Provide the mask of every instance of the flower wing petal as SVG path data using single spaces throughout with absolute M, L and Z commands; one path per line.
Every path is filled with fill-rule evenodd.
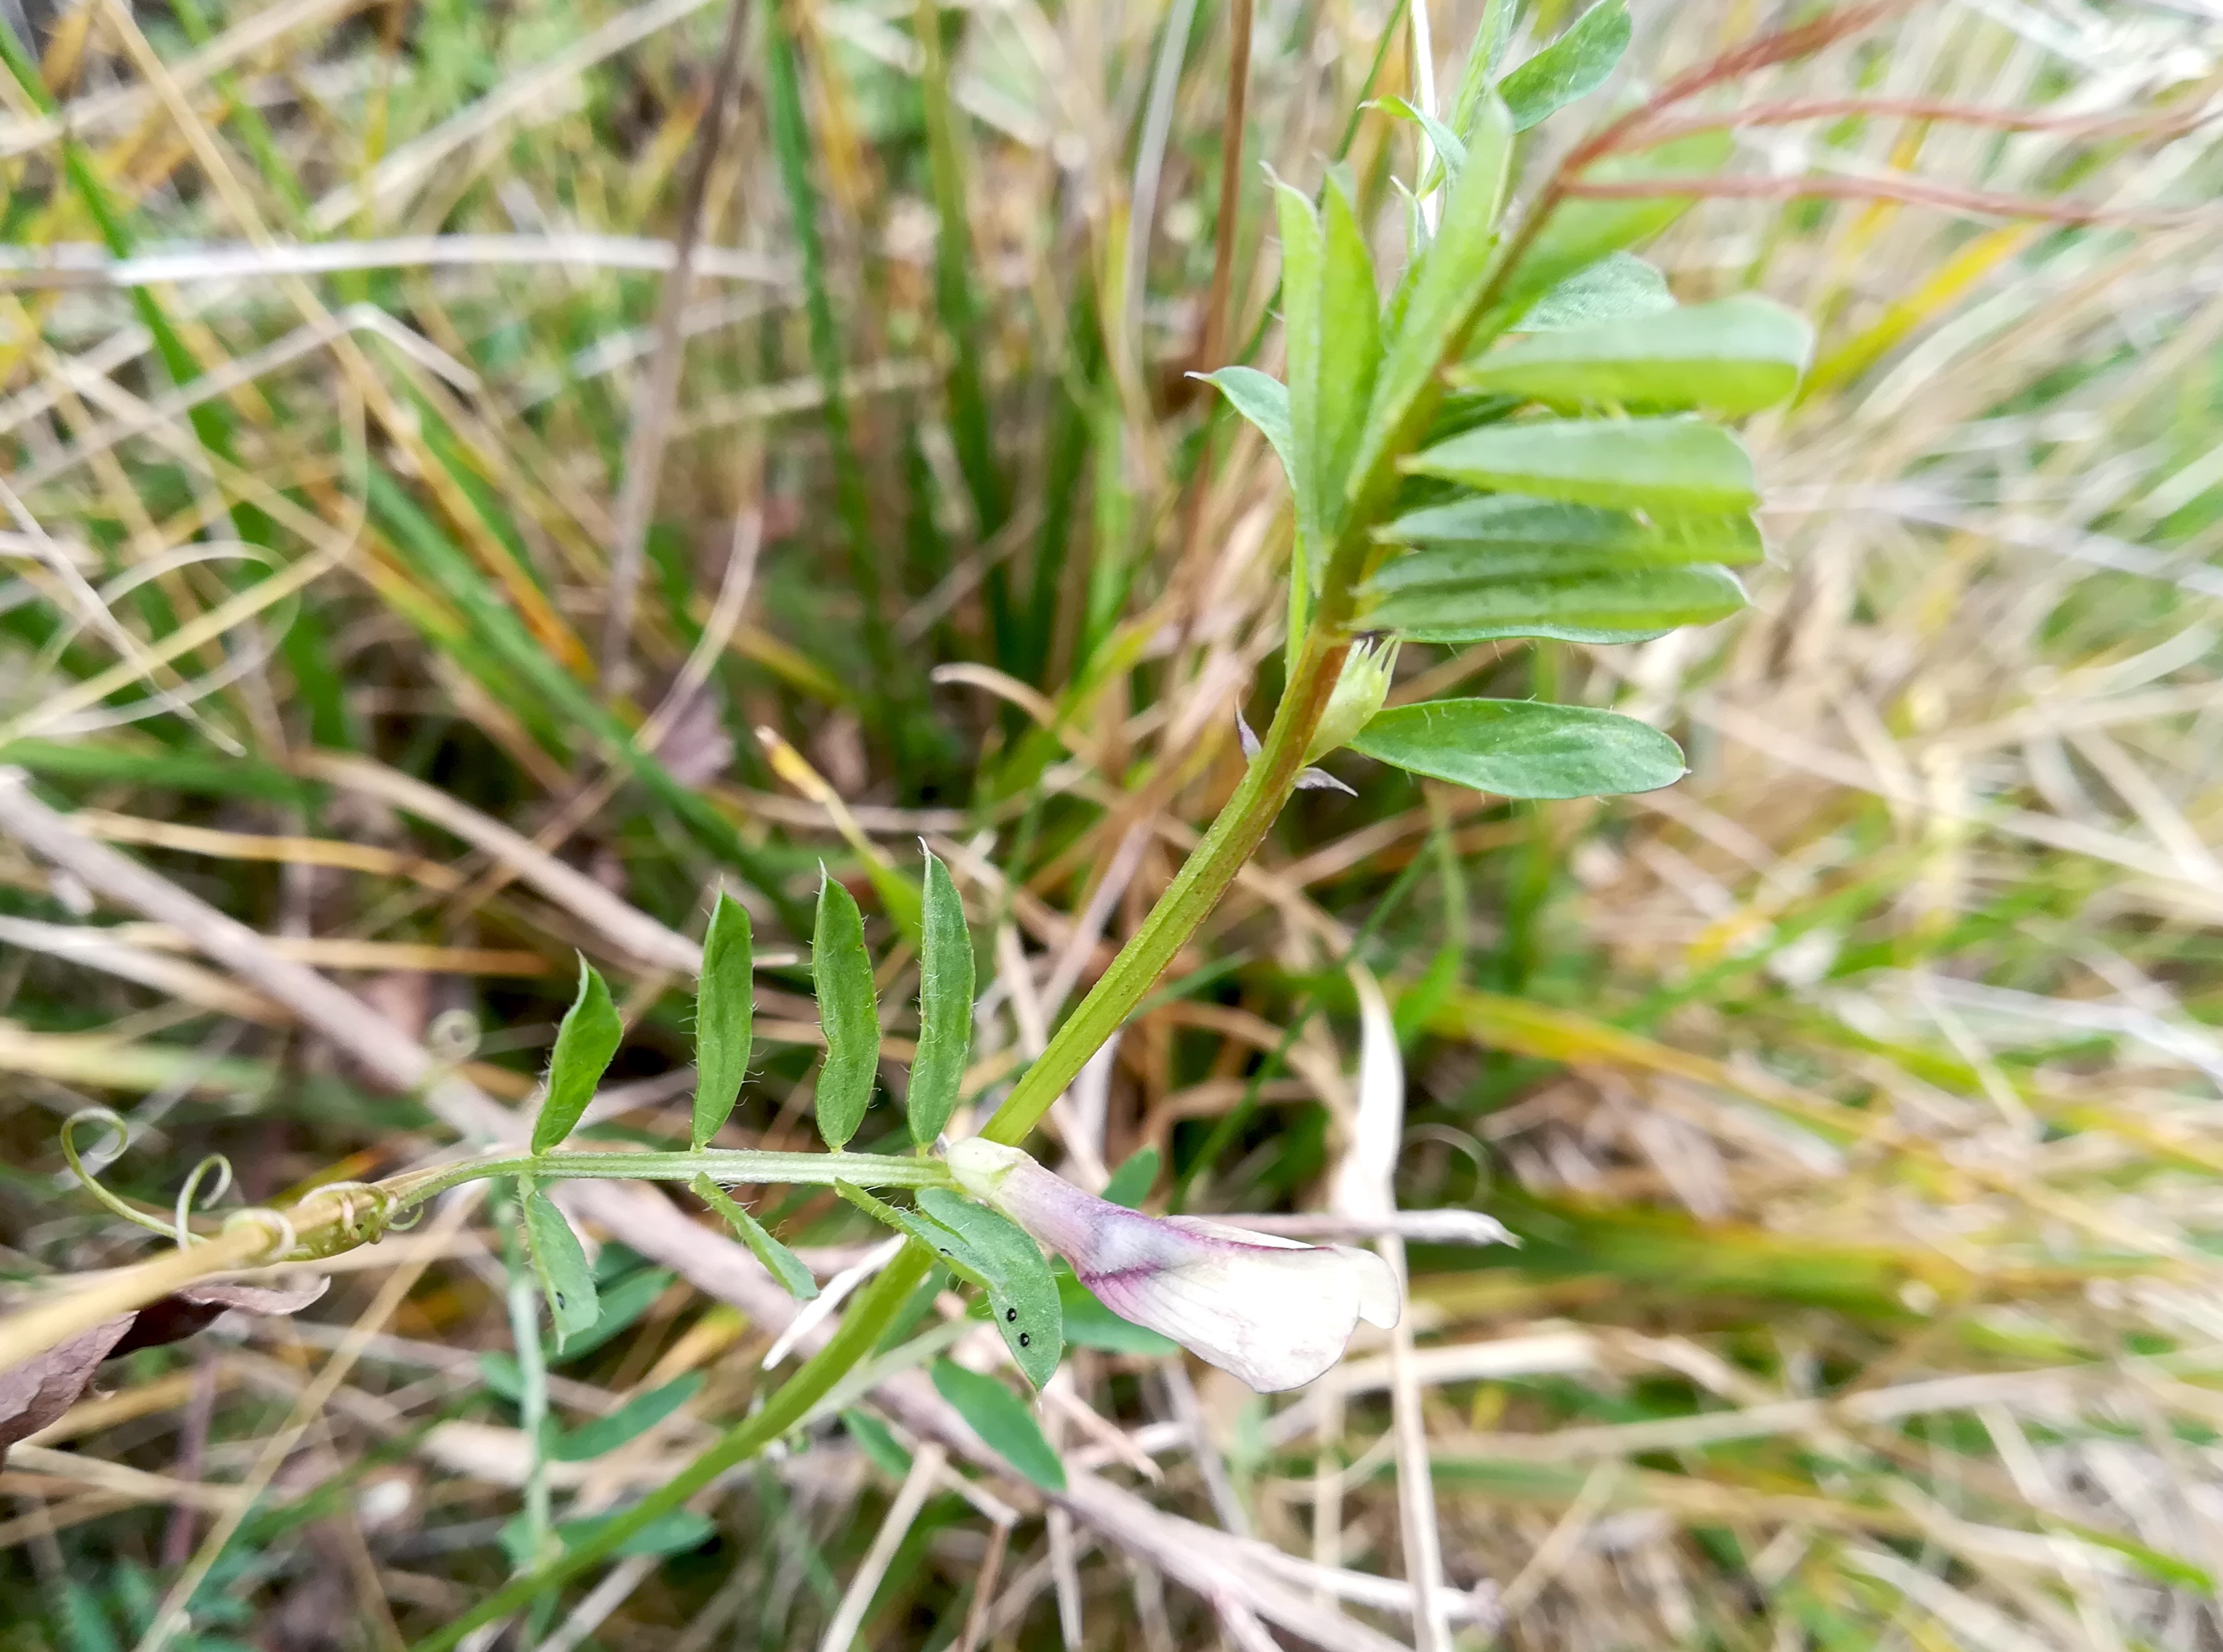
M 1401 1292 L 1396 1273 L 1382 1256 L 1371 1251 L 1349 1247 L 1336 1247 L 1337 1253 L 1350 1259 L 1357 1293 L 1357 1315 L 1369 1323 L 1384 1329 L 1394 1327 L 1401 1316 Z
M 1169 1336 L 1208 1362 L 1227 1370 L 1260 1393 L 1299 1387 L 1319 1377 L 1339 1360 L 1358 1318 L 1360 1291 L 1357 1272 L 1336 1251 L 1309 1247 L 1257 1248 L 1210 1244 L 1175 1266 L 1082 1278 L 1112 1311 Z
M 1401 1315 L 1401 1294 L 1395 1272 L 1376 1254 L 1349 1247 L 1322 1247 L 1194 1216 L 1149 1217 L 1096 1198 L 1049 1171 L 1018 1150 L 977 1140 L 953 1145 L 945 1156 L 954 1175 L 968 1193 L 998 1209 L 1072 1264 L 1080 1282 L 1120 1316 L 1162 1334 L 1263 1393 L 1298 1387 L 1318 1378 L 1337 1363 L 1362 1316 L 1375 1325 L 1392 1326 Z

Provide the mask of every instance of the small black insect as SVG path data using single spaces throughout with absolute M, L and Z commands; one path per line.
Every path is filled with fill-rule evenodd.
M 1016 1307 L 1007 1309 L 1005 1316 L 1007 1322 L 1015 1322 L 1017 1316 Z
M 1030 1335 L 1024 1333 L 1021 1333 L 1018 1339 L 1019 1343 L 1022 1347 L 1030 1347 Z

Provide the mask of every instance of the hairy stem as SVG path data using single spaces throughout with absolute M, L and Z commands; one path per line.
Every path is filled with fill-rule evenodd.
M 708 1149 L 683 1153 L 582 1151 L 479 1159 L 390 1179 L 381 1188 L 394 1196 L 396 1215 L 451 1188 L 469 1182 L 528 1174 L 541 1181 L 586 1178 L 687 1181 L 703 1174 L 721 1184 L 832 1184 L 839 1179 L 861 1186 L 910 1187 L 951 1185 L 951 1176 L 938 1159 L 846 1153 L 787 1153 Z
M 981 1133 L 990 1139 L 1014 1146 L 1024 1140 L 1062 1090 L 1145 996 L 1232 882 L 1294 790 L 1313 731 L 1327 703 L 1349 647 L 1348 638 L 1317 625 L 1312 630 L 1259 755 L 1189 859 L 1096 985 L 1058 1030 Z

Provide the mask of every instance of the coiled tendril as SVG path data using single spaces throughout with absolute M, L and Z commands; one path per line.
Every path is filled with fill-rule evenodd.
M 104 1185 L 86 1161 L 113 1160 L 129 1140 L 126 1122 L 110 1109 L 89 1108 L 71 1115 L 60 1128 L 60 1146 L 71 1171 L 80 1186 L 111 1213 L 141 1228 L 173 1240 L 181 1249 L 203 1241 L 191 1229 L 195 1209 L 205 1210 L 224 1198 L 234 1184 L 233 1167 L 224 1155 L 209 1155 L 194 1166 L 179 1189 L 168 1221 L 137 1209 Z M 377 1240 L 392 1228 L 396 1197 L 385 1189 L 357 1181 L 341 1181 L 314 1189 L 293 1210 L 323 1201 L 318 1216 L 337 1203 L 337 1221 L 315 1220 L 305 1239 L 292 1214 L 259 1206 L 232 1211 L 221 1225 L 227 1234 L 249 1225 L 268 1234 L 268 1259 L 312 1259 L 330 1256 Z M 80 1141 L 80 1134 L 90 1128 L 104 1133 L 90 1145 Z
M 104 1146 L 110 1162 L 129 1141 L 129 1130 L 123 1118 L 109 1109 L 95 1107 L 79 1110 L 63 1121 L 59 1134 L 60 1146 L 70 1170 L 80 1186 L 109 1210 L 133 1224 L 167 1236 L 183 1228 L 183 1200 L 176 1223 L 172 1225 L 137 1209 L 106 1187 L 83 1161 L 87 1153 L 98 1153 Z M 86 1126 L 96 1126 L 110 1134 L 90 1150 L 81 1150 L 75 1140 L 79 1131 Z
M 190 1228 L 190 1219 L 203 1178 L 213 1170 L 217 1178 L 217 1185 L 206 1197 L 205 1205 L 213 1206 L 232 1188 L 233 1174 L 229 1159 L 221 1154 L 211 1154 L 198 1163 L 179 1190 L 174 1205 L 174 1234 L 179 1248 L 188 1248 L 194 1240 Z

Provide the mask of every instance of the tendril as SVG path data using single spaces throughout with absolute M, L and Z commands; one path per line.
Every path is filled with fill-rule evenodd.
M 421 1223 L 430 1207 L 430 1201 L 412 1206 L 399 1215 L 389 1215 L 384 1222 L 381 1232 L 386 1234 L 405 1233 L 412 1230 Z
M 230 1160 L 222 1154 L 211 1154 L 198 1163 L 179 1191 L 174 1206 L 174 1236 L 180 1249 L 188 1248 L 193 1241 L 189 1223 L 203 1178 L 213 1170 L 217 1184 L 206 1197 L 205 1204 L 211 1207 L 222 1199 L 232 1186 L 233 1174 Z
M 387 1228 L 387 1216 L 394 1201 L 392 1195 L 379 1187 L 356 1179 L 328 1183 L 314 1190 L 309 1198 L 337 1201 L 339 1206 L 339 1233 L 349 1245 L 375 1242 Z M 358 1200 L 364 1207 L 358 1216 Z
M 70 1171 L 81 1187 L 109 1210 L 135 1225 L 167 1236 L 173 1230 L 171 1226 L 137 1209 L 104 1185 L 93 1171 L 88 1169 L 75 1139 L 80 1127 L 97 1125 L 110 1134 L 104 1144 L 110 1148 L 110 1163 L 129 1141 L 129 1129 L 120 1116 L 106 1108 L 89 1108 L 74 1113 L 63 1121 L 59 1134 L 59 1143 Z
M 242 1226 L 255 1226 L 261 1228 L 272 1237 L 264 1260 L 281 1259 L 298 1247 L 299 1239 L 293 1224 L 282 1213 L 266 1207 L 248 1207 L 233 1213 L 224 1222 L 224 1230 L 227 1232 Z

